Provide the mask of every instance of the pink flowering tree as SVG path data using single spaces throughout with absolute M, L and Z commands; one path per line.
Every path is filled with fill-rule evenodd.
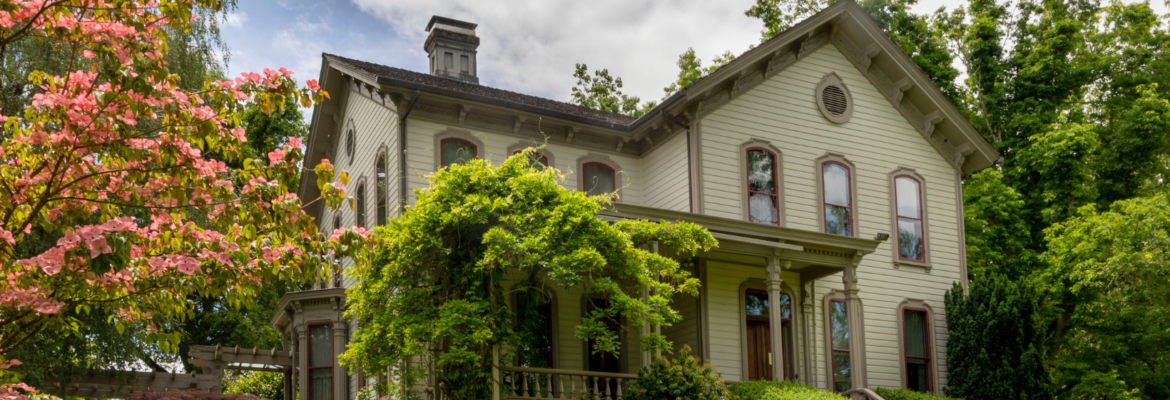
M 168 29 L 187 29 L 195 7 L 220 8 L 220 0 L 165 0 L 161 2 L 133 0 L 19 0 L 0 3 L 0 46 L 28 35 L 59 40 L 79 48 L 89 67 L 56 77 L 34 71 L 28 78 L 41 89 L 28 109 L 2 121 L 0 133 L 0 351 L 17 348 L 34 335 L 70 329 L 73 322 L 65 311 L 112 310 L 115 325 L 157 326 L 190 315 L 187 295 L 224 296 L 232 304 L 245 305 L 264 282 L 279 279 L 308 280 L 320 274 L 331 250 L 360 248 L 366 237 L 363 231 L 328 232 L 329 242 L 302 210 L 302 200 L 288 190 L 297 178 L 303 156 L 299 138 L 268 154 L 268 162 L 243 159 L 243 168 L 228 170 L 223 162 L 205 156 L 210 153 L 229 158 L 239 155 L 246 138 L 238 123 L 245 107 L 258 107 L 268 112 L 284 107 L 309 106 L 328 97 L 312 79 L 301 89 L 284 68 L 243 74 L 233 80 L 207 82 L 198 92 L 183 91 L 163 60 Z M 333 208 L 342 205 L 345 193 L 334 180 L 333 166 L 325 163 L 316 167 L 324 200 Z M 53 247 L 20 258 L 15 251 L 33 229 L 61 236 Z M 26 385 L 0 385 L 0 399 L 20 397 L 36 391 Z M 179 335 L 153 330 L 146 339 L 172 349 Z M 19 362 L 0 357 L 0 373 Z

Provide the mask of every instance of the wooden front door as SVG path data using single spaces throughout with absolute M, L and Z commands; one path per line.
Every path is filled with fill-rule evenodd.
M 748 364 L 748 380 L 772 380 L 772 368 L 770 363 L 771 345 L 770 322 L 765 318 L 761 320 L 754 318 L 750 318 L 747 322 Z

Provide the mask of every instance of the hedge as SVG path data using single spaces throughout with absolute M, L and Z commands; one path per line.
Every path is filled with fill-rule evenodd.
M 874 388 L 873 391 L 886 400 L 960 400 L 960 399 L 924 393 L 914 391 L 906 389 Z
M 727 384 L 734 400 L 849 400 L 840 395 L 787 381 L 751 381 L 749 382 L 739 382 Z

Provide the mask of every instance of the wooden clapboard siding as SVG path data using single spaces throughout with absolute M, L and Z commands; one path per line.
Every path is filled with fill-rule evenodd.
M 909 266 L 894 267 L 892 239 L 864 259 L 858 270 L 859 286 L 865 315 L 868 385 L 901 387 L 895 307 L 905 298 L 920 299 L 931 305 L 936 313 L 930 321 L 937 348 L 934 354 L 940 387 L 946 383 L 945 359 L 946 341 L 943 295 L 959 277 L 960 250 L 955 170 L 857 69 L 833 46 L 829 44 L 701 118 L 701 146 L 704 213 L 741 220 L 743 216 L 739 146 L 753 137 L 769 141 L 783 153 L 784 204 L 786 226 L 799 229 L 819 230 L 815 160 L 830 151 L 843 154 L 854 164 L 853 177 L 857 182 L 854 197 L 858 236 L 868 237 L 892 230 L 891 199 L 889 173 L 899 167 L 911 168 L 924 177 L 928 248 L 933 270 Z M 718 318 L 728 303 L 717 294 L 731 289 L 727 274 L 709 274 L 712 357 L 727 377 L 739 376 L 738 355 L 720 354 L 716 349 L 738 351 L 738 346 L 723 346 L 719 342 L 738 341 Z M 833 124 L 821 115 L 814 102 L 814 89 L 826 73 L 837 72 L 852 94 L 854 109 L 851 120 L 843 124 Z M 834 289 L 842 289 L 839 274 L 817 281 L 813 338 L 816 343 L 813 370 L 821 387 L 828 385 L 822 296 Z
M 680 132 L 670 138 L 664 143 L 651 151 L 641 160 L 644 164 L 645 176 L 644 205 L 651 207 L 677 211 L 690 212 L 688 184 L 688 171 L 686 137 L 685 132 Z
M 677 294 L 672 297 L 671 307 L 680 313 L 683 319 L 669 326 L 661 326 L 661 333 L 672 343 L 674 351 L 676 355 L 684 346 L 689 346 L 691 356 L 698 356 L 699 346 L 699 340 L 698 336 L 699 324 L 698 306 L 696 297 L 686 294 Z
M 358 186 L 364 181 L 366 185 L 366 229 L 372 229 L 376 224 L 376 161 L 380 151 L 385 151 L 387 156 L 388 176 L 388 211 L 390 216 L 396 216 L 398 188 L 397 170 L 398 166 L 397 146 L 398 138 L 398 119 L 396 111 L 370 99 L 369 94 L 347 88 L 344 100 L 344 119 L 338 131 L 331 134 L 336 138 L 335 151 L 331 161 L 337 169 L 346 171 L 352 177 L 345 190 L 348 195 L 356 195 Z M 342 206 L 335 213 L 326 207 L 318 224 L 321 231 L 332 232 L 334 215 L 340 215 L 343 227 L 355 226 L 357 210 Z M 345 133 L 351 126 L 355 129 L 356 144 L 354 154 L 352 158 L 345 154 Z M 352 278 L 345 277 L 342 284 L 347 287 L 354 285 Z M 343 260 L 343 268 L 352 267 L 352 260 L 348 258 Z
M 411 189 L 427 187 L 426 177 L 435 171 L 434 148 L 434 136 L 451 130 L 459 130 L 469 132 L 483 142 L 485 149 L 479 149 L 479 156 L 498 164 L 512 154 L 506 150 L 514 145 L 531 142 L 531 140 L 501 133 L 460 127 L 453 124 L 413 116 L 409 118 L 407 130 L 407 151 L 408 185 Z M 620 201 L 632 204 L 642 204 L 641 158 L 605 153 L 598 153 L 575 147 L 552 144 L 548 144 L 544 151 L 552 155 L 554 166 L 567 176 L 562 185 L 571 189 L 577 189 L 579 176 L 577 161 L 581 158 L 591 154 L 601 154 L 619 164 L 621 168 L 617 171 L 618 185 L 622 196 Z M 416 200 L 412 190 L 408 195 L 410 205 Z

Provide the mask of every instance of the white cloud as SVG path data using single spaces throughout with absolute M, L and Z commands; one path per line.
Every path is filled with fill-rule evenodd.
M 229 13 L 225 15 L 224 19 L 225 25 L 236 28 L 242 28 L 249 18 L 247 14 L 243 12 L 239 13 Z
M 625 93 L 656 101 L 664 95 L 662 88 L 673 82 L 677 74 L 676 59 L 689 47 L 693 47 L 706 64 L 715 56 L 729 50 L 738 55 L 759 40 L 760 21 L 742 15 L 755 0 L 707 1 L 703 0 L 647 1 L 613 0 L 574 1 L 518 0 L 503 4 L 479 0 L 352 0 L 361 10 L 386 22 L 398 37 L 393 45 L 399 48 L 393 66 L 405 66 L 404 57 L 423 57 L 422 45 L 426 37 L 425 25 L 433 14 L 478 23 L 477 34 L 481 39 L 478 55 L 481 84 L 567 101 L 575 81 L 572 77 L 575 63 L 585 63 L 593 70 L 607 67 L 611 74 L 623 78 Z

